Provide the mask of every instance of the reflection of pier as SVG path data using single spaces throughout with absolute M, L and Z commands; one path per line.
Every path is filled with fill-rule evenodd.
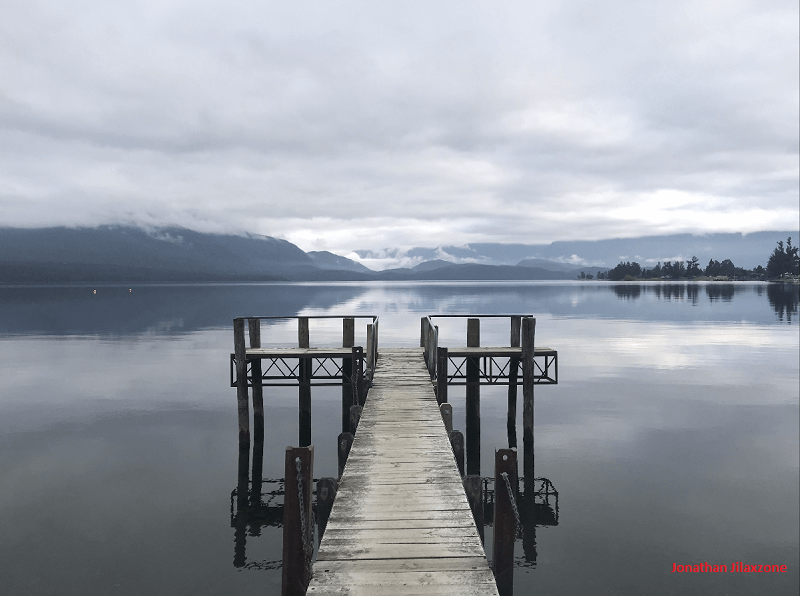
M 238 390 L 240 440 L 239 483 L 232 495 L 231 525 L 236 529 L 235 566 L 246 566 L 245 546 L 248 530 L 253 537 L 278 518 L 280 489 L 262 492 L 263 432 L 263 386 L 293 384 L 299 387 L 300 448 L 286 448 L 283 494 L 283 594 L 366 592 L 395 586 L 401 593 L 413 586 L 442 585 L 476 594 L 511 594 L 515 539 L 521 536 L 525 563 L 536 564 L 536 526 L 558 524 L 558 495 L 549 480 L 533 478 L 533 385 L 557 383 L 557 352 L 549 348 L 534 348 L 535 319 L 525 316 L 511 316 L 510 347 L 480 347 L 480 318 L 467 318 L 467 347 L 449 349 L 438 344 L 438 328 L 429 316 L 422 319 L 420 349 L 378 349 L 376 316 L 368 327 L 366 349 L 354 345 L 353 317 L 343 319 L 343 348 L 310 348 L 307 317 L 298 317 L 298 348 L 261 348 L 260 319 L 234 319 L 235 350 L 231 360 L 232 383 Z M 342 384 L 342 433 L 338 440 L 341 479 L 321 479 L 318 486 L 318 528 L 321 539 L 313 574 L 311 567 L 314 534 L 313 447 L 310 443 L 312 385 Z M 516 448 L 496 450 L 494 489 L 480 478 L 480 385 L 484 384 L 508 386 L 508 445 L 516 447 L 517 385 L 522 384 L 523 406 L 524 482 L 519 483 Z M 452 406 L 447 402 L 448 385 L 466 386 L 466 442 L 460 432 L 452 429 Z M 491 509 L 493 569 L 489 569 L 483 549 L 483 526 Z M 254 440 L 252 482 L 250 478 L 249 390 L 253 390 Z M 245 346 L 245 320 L 249 331 L 250 347 Z

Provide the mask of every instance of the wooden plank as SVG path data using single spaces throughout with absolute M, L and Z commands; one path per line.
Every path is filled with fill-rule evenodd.
M 309 585 L 308 594 L 498 594 L 463 487 L 421 350 L 380 350 L 374 378 L 342 477 L 314 568 L 314 577 Z
M 318 579 L 316 575 L 318 570 L 320 576 L 325 575 L 339 571 L 351 574 L 354 572 L 379 574 L 384 575 L 395 574 L 399 576 L 400 572 L 411 571 L 434 573 L 444 571 L 463 572 L 487 570 L 491 573 L 486 562 L 485 556 L 475 556 L 471 557 L 455 557 L 435 560 L 426 558 L 376 559 L 367 559 L 343 561 L 322 561 L 320 565 L 315 565 L 315 577 L 312 583 L 317 583 Z M 333 583 L 333 578 L 327 577 L 325 583 Z

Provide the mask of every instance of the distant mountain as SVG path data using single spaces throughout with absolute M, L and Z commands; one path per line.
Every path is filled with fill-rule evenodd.
M 526 258 L 516 264 L 517 266 L 528 267 L 536 267 L 551 271 L 570 271 L 575 268 L 575 265 L 571 263 L 569 264 L 559 263 L 547 260 L 534 258 Z
M 94 228 L 68 228 L 64 227 L 32 229 L 0 228 L 0 281 L 11 282 L 151 281 L 272 280 L 304 278 L 319 271 L 310 257 L 296 246 L 286 241 L 269 237 L 205 234 L 182 228 L 173 227 L 150 230 L 126 226 L 105 226 Z
M 565 272 L 554 272 L 543 269 L 530 267 L 500 266 L 477 264 L 450 264 L 446 266 L 427 270 L 417 271 L 410 269 L 391 269 L 376 273 L 377 278 L 385 280 L 418 280 L 441 281 L 474 280 L 542 280 L 575 279 Z
M 312 260 L 317 267 L 327 270 L 352 271 L 370 274 L 375 272 L 363 265 L 345 257 L 337 255 L 328 251 L 311 251 L 306 253 Z
M 355 251 L 359 256 L 376 258 L 381 254 L 394 258 L 404 256 L 428 259 L 441 259 L 443 255 L 454 263 L 475 262 L 490 265 L 522 265 L 522 260 L 542 269 L 555 270 L 555 264 L 561 264 L 568 270 L 590 266 L 607 269 L 615 266 L 621 261 L 637 261 L 643 266 L 654 266 L 658 261 L 675 260 L 687 260 L 696 255 L 704 268 L 710 259 L 720 260 L 729 259 L 737 266 L 750 269 L 766 263 L 777 242 L 791 236 L 795 244 L 800 244 L 800 232 L 796 230 L 751 233 L 746 235 L 738 233 L 724 233 L 700 235 L 682 234 L 621 238 L 593 241 L 559 241 L 548 244 L 471 243 L 464 246 L 442 246 L 435 248 L 414 248 L 403 251 L 387 249 L 378 254 L 371 251 Z
M 451 266 L 454 264 L 451 262 L 439 259 L 435 259 L 433 260 L 425 261 L 415 266 L 410 269 L 412 271 L 419 272 L 430 271 L 435 269 L 439 269 L 445 267 Z
M 718 260 L 731 259 L 736 266 L 750 268 L 765 264 L 777 241 L 789 236 L 800 242 L 798 232 L 767 232 L 745 236 L 737 234 L 717 234 L 706 236 L 679 235 L 634 239 L 528 245 L 479 244 L 435 249 L 414 249 L 405 253 L 416 258 L 449 255 L 459 263 L 435 257 L 414 267 L 373 271 L 350 259 L 325 251 L 306 253 L 290 242 L 270 237 L 251 235 L 206 234 L 178 227 L 149 229 L 127 226 L 103 226 L 94 228 L 70 228 L 62 227 L 31 229 L 0 228 L 0 283 L 19 283 L 244 281 L 427 280 L 541 280 L 576 279 L 581 272 L 593 275 L 614 266 L 620 261 L 637 261 L 644 266 L 652 266 L 655 260 L 687 259 L 696 254 L 702 267 L 712 258 Z

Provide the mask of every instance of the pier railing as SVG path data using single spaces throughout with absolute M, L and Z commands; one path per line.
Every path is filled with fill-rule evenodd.
M 230 385 L 237 388 L 240 440 L 241 444 L 250 444 L 249 416 L 249 394 L 252 389 L 253 414 L 256 433 L 263 433 L 263 387 L 268 386 L 297 386 L 299 390 L 300 446 L 311 445 L 311 386 L 342 385 L 342 429 L 350 429 L 350 407 L 362 405 L 374 374 L 378 351 L 378 317 L 371 315 L 349 316 L 319 315 L 315 316 L 272 316 L 238 317 L 233 320 L 234 338 L 234 352 L 230 356 Z M 281 348 L 262 347 L 260 323 L 265 320 L 297 320 L 298 347 Z M 342 321 L 342 347 L 310 347 L 310 320 L 337 319 Z M 367 319 L 366 346 L 355 346 L 355 319 Z
M 368 381 L 373 377 L 378 351 L 378 316 L 346 316 L 317 315 L 319 316 L 267 317 L 243 317 L 234 319 L 234 346 L 240 345 L 244 348 L 242 358 L 246 368 L 245 381 L 247 388 L 256 385 L 252 364 L 256 361 L 261 361 L 261 385 L 280 386 L 295 386 L 302 378 L 301 363 L 303 359 L 311 360 L 310 375 L 307 379 L 313 386 L 327 386 L 338 385 L 337 381 L 353 382 L 351 371 L 347 371 L 343 361 L 353 359 L 354 369 L 361 363 L 363 376 Z M 298 346 L 294 348 L 261 348 L 260 322 L 264 320 L 298 320 Z M 341 319 L 343 328 L 342 347 L 310 347 L 309 319 Z M 366 334 L 366 347 L 355 346 L 354 323 L 356 319 L 368 319 Z M 237 352 L 230 354 L 230 387 L 236 387 L 238 382 L 237 367 Z M 249 331 L 249 346 L 245 343 L 244 330 L 246 320 Z M 237 320 L 241 322 L 237 328 Z M 254 335 L 254 327 L 258 330 Z
M 533 346 L 534 336 L 530 334 L 530 345 L 521 346 L 521 335 L 522 319 L 530 318 L 535 321 L 532 315 L 446 315 L 439 314 L 421 317 L 420 345 L 423 349 L 428 371 L 438 387 L 445 385 L 467 385 L 467 360 L 473 361 L 477 366 L 478 382 L 483 385 L 514 385 L 523 375 L 524 358 L 523 351 L 532 355 L 533 384 L 558 384 L 558 352 L 551 348 Z M 508 346 L 485 347 L 480 345 L 480 320 L 504 318 L 510 320 L 510 340 Z M 467 319 L 467 347 L 442 347 L 439 337 L 439 326 L 434 324 L 433 319 Z

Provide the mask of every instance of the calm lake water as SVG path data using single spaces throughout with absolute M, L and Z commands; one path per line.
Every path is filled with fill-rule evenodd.
M 234 316 L 379 315 L 382 346 L 418 346 L 420 316 L 434 313 L 532 314 L 537 317 L 536 344 L 559 350 L 559 385 L 537 387 L 535 409 L 536 475 L 548 478 L 558 491 L 558 523 L 535 527 L 535 559 L 516 544 L 515 594 L 798 594 L 800 375 L 799 371 L 798 289 L 764 284 L 635 284 L 517 282 L 477 283 L 296 284 L 1 287 L 0 294 L 0 581 L 6 594 L 111 595 L 166 594 L 280 594 L 281 530 L 268 515 L 252 526 L 236 565 L 231 493 L 237 484 L 237 430 L 235 390 L 229 387 L 229 354 L 233 347 L 231 323 Z M 297 444 L 297 390 L 283 387 L 265 394 L 267 433 L 264 446 L 264 479 L 281 478 L 285 446 Z M 313 392 L 314 477 L 335 476 L 341 392 L 330 387 Z M 505 389 L 482 388 L 482 473 L 491 477 L 494 449 L 507 447 Z M 674 565 L 707 563 L 787 564 L 788 574 L 671 574 Z M 279 321 L 262 329 L 263 345 L 289 345 L 297 340 L 294 325 Z M 342 338 L 338 323 L 311 321 L 311 345 L 333 345 Z M 440 345 L 464 345 L 466 321 L 440 320 Z M 482 322 L 482 345 L 508 345 L 507 322 Z M 464 392 L 450 388 L 456 428 L 464 429 Z M 366 332 L 359 322 L 357 344 Z

